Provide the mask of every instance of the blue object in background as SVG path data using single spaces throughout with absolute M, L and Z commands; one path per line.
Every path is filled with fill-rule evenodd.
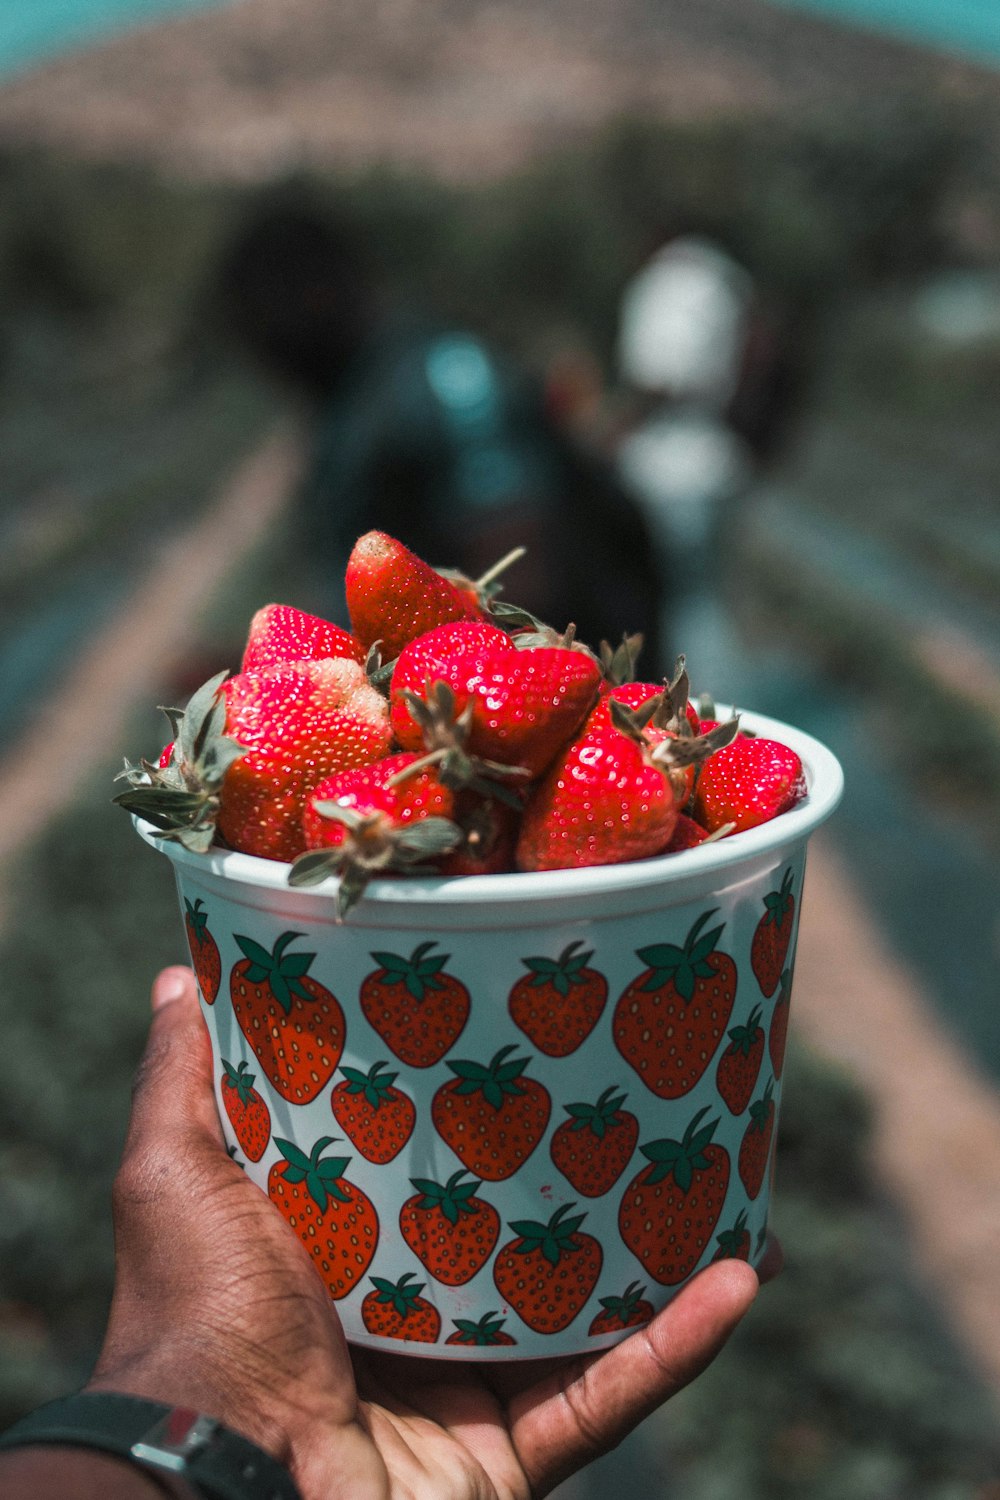
M 818 13 L 832 19 L 899 36 L 993 64 L 1000 62 L 1000 0 L 769 0 L 786 8 Z
M 127 27 L 164 19 L 170 16 L 231 2 L 227 0 L 0 0 L 0 74 L 12 73 L 62 51 L 96 42 Z

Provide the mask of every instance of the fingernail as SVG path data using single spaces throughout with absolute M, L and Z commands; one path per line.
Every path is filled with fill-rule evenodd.
M 186 993 L 190 980 L 189 972 L 180 968 L 173 968 L 162 971 L 154 980 L 151 996 L 152 1009 L 155 1011 L 170 1003 L 179 999 Z

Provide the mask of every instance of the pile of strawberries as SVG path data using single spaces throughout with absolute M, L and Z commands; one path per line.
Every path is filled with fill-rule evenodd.
M 602 642 L 597 652 L 496 597 L 494 578 L 478 583 L 431 568 L 399 542 L 376 530 L 358 540 L 347 566 L 346 587 L 351 631 L 286 605 L 268 604 L 253 617 L 239 675 L 214 677 L 195 694 L 185 711 L 167 710 L 174 734 L 156 762 L 125 763 L 128 789 L 115 800 L 170 838 L 202 853 L 214 844 L 290 864 L 290 884 L 310 884 L 338 873 L 340 912 L 346 911 L 374 874 L 405 871 L 451 875 L 547 870 L 618 863 L 674 852 L 764 823 L 794 805 L 807 791 L 799 757 L 786 745 L 742 731 L 736 718 L 719 724 L 704 703 L 700 712 L 690 703 L 683 660 L 670 683 L 630 681 L 640 640 L 627 636 L 616 650 Z

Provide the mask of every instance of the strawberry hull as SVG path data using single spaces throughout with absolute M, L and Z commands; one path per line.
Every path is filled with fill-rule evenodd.
M 344 922 L 336 919 L 336 878 L 309 888 L 289 888 L 284 864 L 220 850 L 195 854 L 138 823 L 139 833 L 173 863 L 183 913 L 198 907 L 218 947 L 221 978 L 204 997 L 223 1131 L 247 1173 L 323 1252 L 317 1265 L 351 1342 L 427 1358 L 493 1361 L 577 1354 L 611 1346 L 638 1326 L 605 1310 L 629 1286 L 655 1313 L 725 1248 L 727 1230 L 740 1223 L 739 1255 L 755 1264 L 763 1255 L 780 1099 L 784 1048 L 755 1046 L 752 1090 L 730 1088 L 722 1060 L 739 1026 L 784 1040 L 809 835 L 832 813 L 841 793 L 841 770 L 824 746 L 786 726 L 746 713 L 744 727 L 781 739 L 802 756 L 807 798 L 768 824 L 675 854 L 618 865 L 537 873 L 374 881 Z M 225 1106 L 223 1061 L 253 1075 L 253 1090 L 270 1114 L 270 1136 L 258 1162 L 248 1159 Z M 773 991 L 754 936 L 781 892 L 793 899 L 781 980 Z M 577 1027 L 566 1024 L 573 974 L 559 980 L 568 955 L 578 957 L 603 998 Z M 526 1027 L 520 1000 L 528 974 L 539 974 Z M 428 1221 L 423 1241 L 414 1232 L 416 1202 Z M 766 1133 L 749 1127 L 766 1098 Z M 405 1130 L 388 1112 L 406 1105 Z M 376 981 L 385 1003 L 369 1003 Z

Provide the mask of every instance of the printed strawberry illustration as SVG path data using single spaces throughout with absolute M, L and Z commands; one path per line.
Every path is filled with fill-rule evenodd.
M 436 1064 L 458 1039 L 468 1019 L 470 1002 L 468 989 L 456 977 L 442 972 L 451 955 L 430 953 L 437 944 L 432 940 L 421 943 L 409 957 L 383 951 L 371 953 L 379 968 L 362 982 L 359 1004 L 365 1017 L 396 1057 L 411 1067 L 426 1068 Z
M 271 603 L 257 610 L 251 621 L 241 665 L 241 672 L 265 672 L 289 663 L 332 658 L 348 658 L 360 664 L 365 663 L 366 649 L 355 636 L 335 624 L 291 606 Z
M 384 1071 L 388 1065 L 384 1061 L 375 1063 L 367 1073 L 344 1065 L 341 1069 L 344 1080 L 334 1088 L 331 1098 L 332 1112 L 346 1135 L 366 1160 L 383 1164 L 393 1159 L 408 1141 L 414 1128 L 416 1113 L 412 1100 L 393 1085 L 398 1074 Z
M 793 874 L 790 866 L 784 873 L 780 888 L 770 892 L 764 897 L 765 912 L 758 923 L 752 938 L 750 962 L 764 997 L 770 998 L 778 987 L 786 962 L 794 924 L 795 900 L 791 890 Z
M 501 1346 L 515 1346 L 517 1341 L 509 1334 L 503 1331 L 506 1319 L 501 1318 L 497 1312 L 491 1311 L 485 1314 L 476 1322 L 465 1319 L 453 1319 L 455 1330 L 445 1341 L 447 1345 L 471 1347 Z
M 268 1107 L 258 1092 L 252 1087 L 255 1075 L 249 1073 L 247 1062 L 241 1061 L 236 1069 L 227 1060 L 222 1059 L 224 1072 L 221 1082 L 222 1100 L 239 1145 L 249 1160 L 257 1163 L 264 1154 L 270 1137 L 271 1123 Z
M 365 1193 L 343 1176 L 351 1158 L 323 1156 L 335 1138 L 319 1138 L 308 1155 L 292 1142 L 274 1137 L 284 1160 L 273 1165 L 268 1176 L 268 1194 L 303 1242 L 334 1301 L 348 1294 L 369 1268 L 380 1236 L 376 1209 Z
M 674 1285 L 684 1280 L 694 1269 L 712 1237 L 724 1206 L 731 1168 L 728 1151 L 711 1141 L 720 1120 L 702 1126 L 707 1106 L 694 1115 L 681 1140 L 659 1139 L 639 1147 L 649 1162 L 626 1188 L 619 1209 L 619 1228 L 623 1241 L 641 1262 L 646 1272 L 662 1285 Z
M 603 1262 L 603 1252 L 597 1239 L 579 1231 L 586 1214 L 567 1217 L 574 1204 L 563 1204 L 547 1223 L 526 1220 L 509 1222 L 516 1237 L 500 1249 L 494 1263 L 494 1281 L 502 1297 L 532 1330 L 545 1334 L 556 1333 L 569 1325 L 589 1299 L 598 1280 Z
M 773 1100 L 774 1080 L 770 1079 L 763 1096 L 751 1105 L 749 1122 L 744 1133 L 738 1155 L 738 1173 L 750 1199 L 757 1198 L 763 1184 L 775 1123 L 776 1112 Z
M 702 914 L 693 925 L 682 947 L 662 942 L 636 951 L 638 958 L 649 967 L 627 986 L 616 1005 L 612 1026 L 615 1046 L 653 1093 L 662 1098 L 679 1098 L 691 1090 L 706 1071 L 730 1019 L 737 987 L 737 970 L 732 958 L 715 947 L 725 925 L 702 931 L 715 912 L 715 908 Z
M 536 1148 L 544 1134 L 552 1108 L 548 1092 L 538 1081 L 522 1076 L 530 1058 L 510 1058 L 515 1047 L 512 1043 L 498 1051 L 487 1066 L 474 1060 L 449 1060 L 448 1067 L 457 1076 L 436 1090 L 430 1111 L 436 1130 L 470 1172 L 491 1182 L 511 1177 Z
M 620 1296 L 600 1297 L 599 1302 L 604 1311 L 595 1316 L 588 1330 L 589 1336 L 598 1336 L 644 1325 L 652 1319 L 654 1312 L 652 1304 L 644 1298 L 645 1286 L 633 1281 Z
M 583 940 L 578 939 L 568 945 L 556 959 L 539 956 L 521 959 L 529 972 L 517 981 L 510 992 L 508 1007 L 512 1019 L 540 1051 L 549 1056 L 564 1057 L 575 1051 L 594 1029 L 607 1001 L 608 985 L 603 975 L 588 966 L 594 950 L 582 952 Z
M 345 1039 L 345 1022 L 341 1007 L 331 992 L 307 974 L 315 953 L 288 953 L 289 945 L 302 934 L 287 931 L 277 939 L 272 953 L 248 936 L 233 935 L 245 958 L 234 966 L 230 979 L 231 1000 L 237 1020 L 266 1075 L 282 1097 L 296 1104 L 308 1103 L 325 1087 L 339 1063 Z
M 614 1184 L 628 1165 L 637 1143 L 639 1128 L 636 1116 L 620 1108 L 627 1096 L 610 1085 L 594 1104 L 572 1103 L 564 1106 L 570 1118 L 557 1128 L 550 1143 L 550 1153 L 553 1163 L 579 1193 L 588 1197 L 602 1197 Z
M 792 974 L 790 970 L 785 970 L 781 977 L 779 992 L 772 1015 L 768 1038 L 768 1049 L 775 1078 L 780 1080 L 784 1064 L 790 1009 Z
M 747 1225 L 747 1211 L 742 1210 L 730 1228 L 721 1232 L 715 1239 L 719 1247 L 711 1259 L 715 1261 L 732 1258 L 749 1261 L 751 1240 Z
M 720 1057 L 716 1073 L 716 1085 L 723 1101 L 732 1114 L 739 1115 L 747 1108 L 759 1075 L 764 1049 L 765 1035 L 760 1023 L 763 1009 L 758 1005 L 752 1010 L 745 1023 L 729 1029 L 730 1044 Z
M 436 1343 L 440 1335 L 441 1321 L 438 1311 L 429 1301 L 419 1295 L 424 1287 L 423 1283 L 412 1283 L 413 1273 L 407 1273 L 395 1283 L 380 1277 L 370 1277 L 374 1290 L 367 1294 L 361 1303 L 361 1315 L 365 1328 L 373 1335 L 412 1342 Z
M 192 963 L 202 996 L 206 1004 L 213 1005 L 217 997 L 222 978 L 221 959 L 217 943 L 207 927 L 208 913 L 201 898 L 192 903 L 185 897 L 185 927 Z
M 461 1168 L 443 1184 L 428 1179 L 411 1178 L 417 1193 L 403 1204 L 399 1220 L 403 1237 L 434 1279 L 448 1285 L 461 1285 L 470 1280 L 489 1259 L 499 1237 L 500 1219 L 495 1209 L 476 1194 L 482 1182 L 474 1177 L 464 1182 L 465 1170 Z

